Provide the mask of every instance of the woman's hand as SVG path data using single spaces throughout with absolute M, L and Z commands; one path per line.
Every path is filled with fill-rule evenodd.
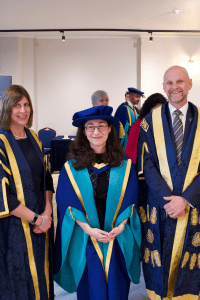
M 52 219 L 50 215 L 45 214 L 45 210 L 38 218 L 33 228 L 33 232 L 38 233 L 38 234 L 44 232 L 44 233 L 48 231 L 48 230 L 51 226 Z M 38 225 L 39 226 L 42 224 L 43 220 L 42 216 L 43 216 L 45 220 L 45 224 L 41 227 L 39 229 Z
M 120 223 L 117 227 L 113 228 L 109 233 L 109 237 L 114 239 L 115 237 L 123 231 L 125 227 L 124 224 Z
M 108 232 L 102 230 L 97 228 L 91 228 L 90 226 L 89 235 L 95 238 L 100 242 L 107 243 L 114 239 L 115 238 L 110 237 Z

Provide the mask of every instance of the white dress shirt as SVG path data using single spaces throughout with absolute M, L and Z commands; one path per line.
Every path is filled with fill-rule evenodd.
M 184 133 L 186 120 L 186 116 L 188 108 L 188 102 L 178 110 L 182 111 L 181 112 L 181 114 L 179 116 L 182 122 L 183 126 L 183 135 Z M 174 111 L 177 110 L 175 107 L 173 107 L 169 102 L 168 105 L 172 121 L 172 125 L 175 117 L 175 115 Z

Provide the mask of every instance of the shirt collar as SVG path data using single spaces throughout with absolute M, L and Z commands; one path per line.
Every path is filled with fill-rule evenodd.
M 128 100 L 127 101 L 128 104 L 132 109 L 134 105 Z
M 182 111 L 181 112 L 181 115 L 185 117 L 186 117 L 187 112 L 188 108 L 188 102 L 178 110 Z M 168 105 L 171 117 L 172 117 L 174 112 L 174 111 L 177 109 L 168 102 Z

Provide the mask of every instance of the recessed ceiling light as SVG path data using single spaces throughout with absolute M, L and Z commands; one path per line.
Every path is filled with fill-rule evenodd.
M 173 10 L 174 14 L 179 14 L 180 10 L 178 8 L 174 8 Z

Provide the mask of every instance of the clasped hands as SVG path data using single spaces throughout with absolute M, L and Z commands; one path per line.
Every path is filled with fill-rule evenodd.
M 187 212 L 186 209 L 185 209 L 189 202 L 187 200 L 180 196 L 171 196 L 169 197 L 164 197 L 164 199 L 169 201 L 164 207 L 164 208 L 170 217 L 175 219 L 186 215 Z
M 110 232 L 107 232 L 97 228 L 92 228 L 90 227 L 88 234 L 93 237 L 97 239 L 100 242 L 107 243 L 115 239 L 116 236 L 121 233 L 124 229 L 124 225 L 120 223 L 117 227 L 113 228 Z
M 39 216 L 43 216 L 45 219 L 45 224 L 41 227 L 40 228 L 36 225 L 34 225 L 33 230 L 34 233 L 38 233 L 39 234 L 44 232 L 45 234 L 51 226 L 52 221 L 52 217 L 48 214 L 47 214 L 44 212 Z

